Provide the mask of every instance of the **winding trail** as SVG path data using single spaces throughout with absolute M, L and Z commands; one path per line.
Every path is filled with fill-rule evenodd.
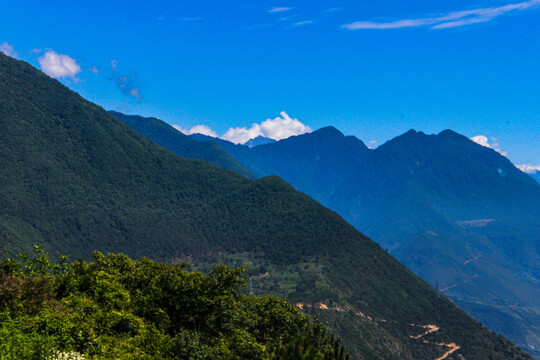
M 434 325 L 422 325 L 410 324 L 408 325 L 425 328 L 428 330 L 423 333 L 415 336 L 411 335 L 410 338 L 415 339 L 419 339 L 431 333 L 439 330 L 440 329 L 438 326 Z
M 460 349 L 460 347 L 454 343 L 442 343 L 430 342 L 426 340 L 422 341 L 427 344 L 432 344 L 450 348 L 444 354 L 434 360 L 444 360 L 449 356 L 456 351 Z M 418 335 L 410 335 L 410 338 L 415 339 L 420 339 L 427 335 L 428 335 L 439 330 L 440 327 L 433 325 L 425 325 L 409 324 L 409 325 L 423 328 L 428 330 Z M 459 356 L 464 359 L 462 355 Z
M 475 275 L 458 283 L 452 285 L 445 288 L 438 290 L 442 292 L 443 292 L 458 286 L 466 283 L 478 277 L 480 275 L 476 274 Z
M 480 253 L 480 254 L 473 258 L 465 261 L 463 264 L 463 265 L 467 265 L 467 264 L 477 260 L 482 257 L 482 253 Z
M 460 346 L 456 345 L 455 343 L 445 344 L 439 343 L 435 343 L 438 345 L 449 347 L 450 349 L 440 357 L 434 360 L 441 360 L 445 359 L 454 352 L 460 349 Z M 461 358 L 463 358 L 464 359 L 462 355 Z
M 410 323 L 408 325 L 425 329 L 426 330 L 418 335 L 410 335 L 409 338 L 417 340 L 422 340 L 423 343 L 435 345 L 449 348 L 446 352 L 439 357 L 433 360 L 443 360 L 455 352 L 460 349 L 460 346 L 454 343 L 443 343 L 431 342 L 422 338 L 441 329 L 439 326 L 431 324 L 425 325 L 421 325 Z M 330 307 L 323 303 L 314 304 L 314 305 L 302 303 L 297 303 L 294 305 L 301 309 L 304 309 L 304 307 L 315 307 L 323 310 L 327 310 L 344 311 L 344 309 L 340 307 Z M 357 316 L 362 317 L 370 321 L 377 322 L 388 322 L 388 320 L 374 318 L 363 313 L 358 311 L 354 313 Z M 458 354 L 459 360 L 466 360 L 462 354 Z
M 432 344 L 450 348 L 444 354 L 434 360 L 444 360 L 449 356 L 456 351 L 460 349 L 460 347 L 454 343 L 442 343 L 430 342 L 426 340 L 422 341 L 427 344 Z M 420 339 L 427 335 L 428 335 L 439 330 L 440 327 L 433 325 L 419 325 L 410 323 L 409 325 L 423 328 L 428 330 L 418 335 L 410 335 L 410 338 L 415 339 Z M 464 359 L 462 355 L 459 356 Z
M 426 340 L 421 340 L 426 344 L 430 344 L 447 347 L 449 350 L 434 360 L 444 360 L 453 353 L 462 348 L 454 343 L 447 343 L 449 344 L 442 343 L 430 342 Z M 423 328 L 428 329 L 419 335 L 410 335 L 409 337 L 412 339 L 420 339 L 427 335 L 431 334 L 431 333 L 439 330 L 441 328 L 436 325 L 423 325 L 409 324 L 409 325 Z M 465 359 L 463 355 L 459 355 L 461 359 Z

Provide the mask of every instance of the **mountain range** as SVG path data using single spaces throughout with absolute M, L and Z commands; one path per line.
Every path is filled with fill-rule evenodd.
M 200 141 L 212 141 L 217 143 L 258 176 L 278 175 L 298 189 L 336 211 L 357 228 L 376 241 L 410 269 L 441 291 L 490 328 L 531 349 L 540 347 L 540 187 L 536 181 L 518 169 L 502 155 L 450 130 L 444 131 L 437 135 L 429 135 L 412 130 L 372 150 L 357 138 L 344 135 L 332 126 L 307 134 L 292 137 L 275 143 L 251 148 L 198 134 L 191 136 Z
M 98 106 L 87 101 L 56 81 L 25 63 L 0 54 L 0 207 L 0 244 L 6 252 L 28 251 L 34 244 L 42 244 L 49 252 L 87 259 L 95 249 L 105 252 L 122 252 L 134 257 L 144 256 L 173 263 L 191 261 L 194 270 L 204 270 L 216 263 L 228 263 L 248 266 L 255 294 L 284 295 L 307 312 L 329 321 L 331 328 L 342 336 L 356 359 L 526 359 L 530 357 L 501 336 L 492 333 L 407 269 L 380 247 L 337 215 L 275 176 L 252 179 L 201 160 L 185 159 L 139 134 Z

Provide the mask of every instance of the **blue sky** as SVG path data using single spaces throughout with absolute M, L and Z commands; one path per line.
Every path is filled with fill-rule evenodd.
M 380 0 L 350 1 L 181 1 L 57 1 L 45 2 L 18 0 L 3 4 L 0 16 L 0 49 L 45 71 L 85 97 L 107 109 L 158 117 L 187 131 L 197 125 L 220 136 L 228 132 L 230 138 L 260 133 L 277 137 L 332 125 L 346 134 L 355 135 L 371 146 L 376 146 L 412 128 L 431 134 L 449 128 L 484 143 L 504 151 L 514 163 L 540 166 L 540 1 L 458 0 L 449 2 Z

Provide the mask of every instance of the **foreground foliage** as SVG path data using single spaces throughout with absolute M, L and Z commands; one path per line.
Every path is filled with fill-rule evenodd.
M 338 340 L 328 334 L 325 326 L 301 313 L 284 300 L 266 296 L 258 297 L 245 295 L 246 277 L 244 268 L 234 270 L 224 266 L 217 266 L 206 275 L 199 272 L 188 272 L 186 264 L 169 265 L 146 259 L 135 261 L 124 255 L 94 253 L 94 262 L 78 261 L 67 265 L 64 258 L 57 264 L 51 262 L 41 248 L 36 247 L 37 257 L 31 258 L 21 253 L 15 258 L 5 257 L 0 263 L 0 359 L 264 359 L 347 359 L 348 355 Z

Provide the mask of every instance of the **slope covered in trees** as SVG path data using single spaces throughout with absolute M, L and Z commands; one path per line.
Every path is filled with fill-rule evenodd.
M 250 148 L 199 135 L 193 135 L 195 139 L 217 142 L 258 176 L 279 175 L 298 189 L 336 211 L 352 224 L 376 241 L 410 269 L 451 298 L 491 329 L 504 334 L 517 343 L 532 349 L 540 347 L 540 186 L 530 177 L 519 170 L 506 158 L 494 150 L 479 145 L 449 129 L 434 136 L 412 130 L 370 151 L 359 139 L 341 134 L 336 128 L 329 127 L 274 143 Z
M 308 299 L 311 304 L 326 304 L 328 309 L 341 309 L 323 314 L 331 319 L 330 327 L 340 333 L 355 359 L 435 359 L 447 351 L 433 342 L 426 343 L 410 337 L 416 333 L 409 324 L 435 324 L 441 329 L 433 339 L 445 343 L 455 342 L 461 349 L 453 355 L 477 359 L 511 359 L 528 358 L 522 351 L 473 320 L 337 215 L 275 176 L 253 180 L 202 161 L 184 159 L 146 139 L 106 112 L 25 63 L 0 54 L 0 158 L 0 244 L 9 252 L 31 248 L 34 243 L 42 244 L 47 251 L 87 259 L 94 249 L 104 252 L 122 252 L 132 257 L 144 256 L 168 262 L 190 261 L 202 267 L 214 262 L 240 261 L 250 266 L 256 294 L 268 284 L 268 291 L 284 295 L 291 299 Z M 374 322 L 357 314 L 366 314 L 373 319 L 385 319 L 387 322 Z

